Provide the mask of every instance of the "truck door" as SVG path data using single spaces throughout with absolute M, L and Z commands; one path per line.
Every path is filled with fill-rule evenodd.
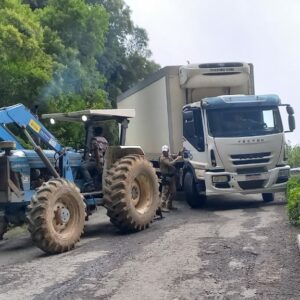
M 205 150 L 205 143 L 203 127 L 203 122 L 202 118 L 201 109 L 197 107 L 188 107 L 184 109 L 183 114 L 183 125 L 184 147 L 192 153 L 195 152 L 204 152 Z

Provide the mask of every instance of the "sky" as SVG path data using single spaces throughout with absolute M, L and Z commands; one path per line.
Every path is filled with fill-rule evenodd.
M 147 30 L 149 41 L 149 47 L 152 52 L 152 59 L 163 67 L 170 65 L 185 65 L 188 61 L 192 63 L 223 62 L 237 61 L 254 63 L 255 94 L 278 94 L 283 102 L 294 106 L 296 122 L 296 130 L 292 133 L 286 133 L 286 139 L 294 145 L 300 143 L 300 82 L 300 0 L 125 0 L 126 4 L 130 7 L 132 12 L 131 16 L 134 24 Z M 283 118 L 285 124 L 286 116 L 283 110 Z M 284 129 L 288 130 L 287 124 Z

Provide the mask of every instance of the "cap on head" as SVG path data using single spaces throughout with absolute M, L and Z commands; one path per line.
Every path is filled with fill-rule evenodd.
M 167 145 L 163 145 L 162 148 L 162 152 L 168 152 L 169 151 L 169 147 Z

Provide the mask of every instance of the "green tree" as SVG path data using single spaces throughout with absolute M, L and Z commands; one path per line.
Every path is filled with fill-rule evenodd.
M 37 101 L 40 91 L 51 79 L 53 65 L 53 61 L 50 55 L 46 54 L 43 47 L 44 39 L 44 31 L 39 22 L 38 18 L 27 5 L 22 5 L 19 0 L 2 0 L 0 3 L 0 70 L 1 77 L 0 86 L 0 100 L 1 106 L 14 104 L 20 101 L 30 107 L 33 102 Z
M 97 69 L 96 55 L 102 51 L 104 47 L 105 35 L 108 25 L 108 16 L 104 8 L 99 5 L 91 5 L 87 4 L 82 0 L 49 0 L 44 8 L 34 10 L 40 19 L 41 24 L 45 27 L 45 49 L 53 58 L 55 62 L 52 81 L 42 90 L 41 97 L 45 107 L 42 109 L 52 112 L 60 111 L 61 112 L 81 110 L 89 108 L 101 108 L 110 107 L 110 103 L 106 101 L 107 96 L 105 92 L 102 88 L 104 84 L 105 79 Z M 84 138 L 82 126 L 75 124 L 61 124 L 56 126 L 52 129 L 57 137 L 66 145 L 77 146 L 83 142 Z
M 106 35 L 105 47 L 103 52 L 99 51 L 96 55 L 97 70 L 104 76 L 106 80 L 103 86 L 107 93 L 109 98 L 114 102 L 117 96 L 129 88 L 135 83 L 154 71 L 158 70 L 160 66 L 150 59 L 152 53 L 148 48 L 148 37 L 146 31 L 139 27 L 134 25 L 131 19 L 131 13 L 130 9 L 123 0 L 86 0 L 85 2 L 93 6 L 98 5 L 102 5 L 106 10 L 109 16 L 109 26 Z M 55 22 L 55 28 L 58 32 L 63 31 L 63 36 L 59 34 L 62 40 L 68 40 L 70 45 L 72 42 L 69 37 L 74 38 L 73 31 L 77 26 L 64 27 L 66 20 L 63 13 L 56 14 L 56 12 L 61 6 L 61 1 L 41 0 L 22 0 L 31 5 L 32 9 L 44 8 L 48 11 L 48 6 L 56 6 L 48 20 L 47 24 L 53 29 L 52 18 L 60 18 L 62 22 Z M 76 37 L 74 42 L 79 48 L 83 45 L 81 40 Z M 61 10 L 66 10 L 70 5 L 70 1 L 66 1 Z M 74 18 L 77 14 L 72 11 L 72 15 Z M 72 24 L 72 18 L 70 18 L 70 24 Z M 88 46 L 89 49 L 93 49 L 93 47 Z
M 101 89 L 105 80 L 96 67 L 96 61 L 95 56 L 103 50 L 106 30 L 108 25 L 108 17 L 104 8 L 99 5 L 88 5 L 82 0 L 49 0 L 47 6 L 43 9 L 36 10 L 41 22 L 46 29 L 46 51 L 54 57 L 56 63 L 54 73 L 53 80 L 49 86 L 45 89 L 43 97 L 47 99 L 52 96 L 57 97 L 64 94 L 69 94 L 80 95 L 84 98 L 89 98 L 90 102 L 92 97 L 94 102 L 100 102 L 105 95 Z
M 298 145 L 294 146 L 288 145 L 287 147 L 288 163 L 292 168 L 299 167 L 300 167 L 300 146 Z
M 109 14 L 109 28 L 106 37 L 105 49 L 103 53 L 98 56 L 97 60 L 98 64 L 98 68 L 107 80 L 104 88 L 108 92 L 110 100 L 115 101 L 117 96 L 132 86 L 133 84 L 142 79 L 147 75 L 159 69 L 161 67 L 150 59 L 152 53 L 148 48 L 148 37 L 145 30 L 134 25 L 131 19 L 131 13 L 130 9 L 123 0 L 88 0 L 89 3 L 97 3 L 103 5 Z

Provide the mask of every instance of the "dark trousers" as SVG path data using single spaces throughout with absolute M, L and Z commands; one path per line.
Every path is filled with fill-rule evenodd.
M 90 172 L 97 169 L 97 165 L 96 161 L 84 161 L 81 166 L 80 169 L 80 171 L 83 176 L 86 183 L 90 183 L 94 181 L 93 180 L 91 176 Z
M 168 177 L 168 182 L 163 182 L 162 188 L 161 199 L 161 207 L 165 208 L 172 209 L 173 205 L 174 204 L 172 204 L 176 194 L 176 177 L 174 176 L 172 177 Z

